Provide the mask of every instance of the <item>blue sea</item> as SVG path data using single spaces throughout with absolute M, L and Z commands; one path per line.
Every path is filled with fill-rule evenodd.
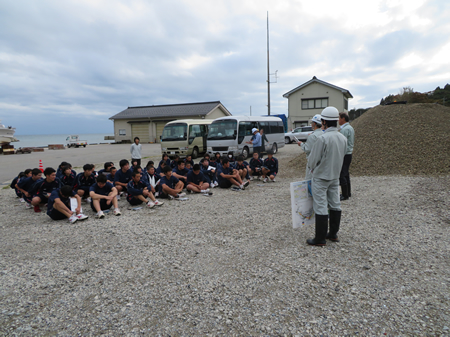
M 11 143 L 15 148 L 24 147 L 46 147 L 50 144 L 66 144 L 66 138 L 70 135 L 66 134 L 40 135 L 19 135 L 15 134 L 15 138 L 16 138 L 20 141 Z M 104 140 L 104 136 L 112 136 L 112 133 L 108 134 L 99 133 L 97 134 L 78 134 L 80 140 L 86 140 L 88 144 L 111 143 L 115 140 Z

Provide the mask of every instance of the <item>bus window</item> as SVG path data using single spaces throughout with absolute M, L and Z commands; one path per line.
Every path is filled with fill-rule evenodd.
M 259 122 L 259 126 L 260 126 L 259 128 L 260 130 L 263 129 L 265 134 L 269 134 L 271 133 L 269 125 L 269 122 Z
M 208 140 L 219 140 L 232 139 L 236 139 L 235 133 L 237 130 L 237 121 L 235 120 L 220 120 L 211 124 L 210 129 L 208 136 Z
M 175 141 L 186 140 L 187 125 L 184 123 L 178 123 L 174 124 L 169 124 L 164 127 L 163 132 L 161 139 L 161 141 Z

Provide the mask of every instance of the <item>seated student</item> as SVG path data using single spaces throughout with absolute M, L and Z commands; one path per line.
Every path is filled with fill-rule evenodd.
M 102 169 L 99 171 L 98 172 L 99 176 L 101 174 L 108 175 L 110 173 L 111 167 L 115 167 L 114 166 L 113 162 L 105 162 L 104 165 L 104 169 Z
M 18 184 L 17 185 L 18 190 L 21 192 L 24 199 L 26 203 L 26 208 L 32 208 L 31 202 L 32 200 L 33 195 L 35 194 L 37 190 L 37 186 L 42 179 L 42 173 L 40 169 L 36 168 L 34 168 L 31 173 L 32 173 L 31 176 L 20 180 Z
M 131 167 L 129 168 L 132 173 L 138 165 L 138 161 L 137 159 L 133 159 L 131 162 Z M 139 166 L 140 168 L 140 165 Z
M 164 169 L 167 165 L 166 166 L 166 162 L 160 162 L 160 164 L 156 170 L 156 174 L 160 176 L 161 179 L 164 175 Z
M 200 166 L 199 164 L 195 164 L 192 169 L 187 175 L 187 183 L 186 190 L 191 192 L 192 193 L 208 193 L 209 191 L 208 186 L 209 188 L 209 183 L 207 182 L 205 177 L 201 171 Z
M 120 168 L 121 169 L 116 171 L 114 178 L 114 184 L 119 194 L 117 197 L 119 200 L 119 195 L 122 193 L 127 191 L 127 186 L 132 177 L 132 173 L 129 168 L 130 166 L 128 161 L 129 160 L 123 159 L 119 162 Z
M 142 180 L 147 183 L 149 189 L 156 197 L 159 193 L 159 187 L 157 190 L 157 185 L 159 184 L 160 176 L 156 174 L 153 164 L 149 164 L 151 165 L 147 166 L 147 170 L 143 171 L 142 176 Z
M 221 160 L 222 158 L 220 153 L 218 152 L 216 152 L 214 156 L 215 157 L 215 161 L 216 165 L 217 165 L 221 164 Z
M 48 203 L 48 199 L 53 191 L 60 188 L 61 184 L 60 180 L 56 176 L 56 170 L 48 166 L 44 171 L 45 179 L 41 182 L 37 188 L 37 193 L 33 196 L 31 204 L 34 206 L 34 212 L 42 212 L 38 204 L 43 204 Z
M 147 186 L 141 179 L 141 174 L 135 170 L 132 174 L 132 178 L 129 182 L 127 186 L 128 195 L 127 200 L 132 206 L 139 205 L 145 202 L 148 207 L 152 208 L 156 205 L 157 206 L 161 206 L 164 202 L 156 200 L 152 192 L 148 190 Z M 147 201 L 147 197 L 151 199 L 150 201 Z
M 18 183 L 19 183 L 21 179 L 23 179 L 27 178 L 31 176 L 31 169 L 27 169 L 23 172 L 20 172 L 18 176 L 14 178 L 10 185 L 10 188 L 14 189 L 17 197 L 20 198 L 20 202 L 25 202 L 25 200 L 23 198 L 23 194 L 18 188 Z
M 96 216 L 100 219 L 105 217 L 103 210 L 109 209 L 114 205 L 114 215 L 118 216 L 122 215 L 118 207 L 118 201 L 116 197 L 118 192 L 111 182 L 107 182 L 107 177 L 103 174 L 100 174 L 97 178 L 97 182 L 91 186 L 89 194 L 91 198 L 91 207 L 93 211 L 97 212 Z
M 161 178 L 159 186 L 159 196 L 162 198 L 171 198 L 171 199 L 175 198 L 184 197 L 186 194 L 182 192 L 184 186 L 183 182 L 178 179 L 172 175 L 172 168 L 169 166 L 164 166 L 164 176 Z
M 81 199 L 79 195 L 75 193 L 69 185 L 65 185 L 58 189 L 53 191 L 48 199 L 47 211 L 47 215 L 54 220 L 62 220 L 68 218 L 70 223 L 73 223 L 79 220 L 84 220 L 89 217 L 80 213 L 81 207 Z M 77 207 L 75 212 L 71 211 L 70 198 L 75 197 L 77 201 Z
M 191 169 L 194 165 L 194 160 L 193 162 L 192 157 L 191 155 L 187 155 L 185 159 L 184 160 L 185 164 L 190 163 L 191 165 Z
M 117 170 L 114 166 L 112 167 L 111 167 L 109 172 L 110 172 L 107 176 L 107 181 L 113 184 L 114 184 L 115 175 L 117 171 Z
M 89 196 L 90 187 L 96 182 L 95 177 L 93 173 L 93 168 L 92 164 L 85 164 L 83 167 L 84 172 L 78 174 L 76 178 L 75 185 L 74 183 L 73 189 L 81 198 L 87 200 L 85 201 L 91 203 L 91 200 Z
M 178 162 L 180 159 L 179 155 L 175 155 L 173 159 L 170 163 L 170 167 L 173 169 L 177 167 L 178 163 Z
M 235 159 L 233 153 L 233 151 L 229 151 L 226 157 L 227 157 L 229 161 L 231 166 L 233 167 L 235 164 Z
M 263 174 L 263 161 L 259 158 L 259 154 L 256 152 L 253 153 L 253 158 L 251 159 L 249 164 L 250 168 L 250 175 L 252 176 L 256 176 L 259 180 Z
M 205 157 L 200 162 L 200 166 L 201 170 L 205 177 L 207 182 L 209 183 L 211 188 L 218 186 L 218 184 L 216 174 L 216 169 L 211 167 L 209 164 L 209 160 Z
M 182 182 L 183 182 L 185 188 L 187 184 L 187 175 L 189 171 L 185 168 L 185 164 L 184 161 L 180 160 L 179 161 L 177 167 L 173 170 L 173 174 L 172 175 Z
M 243 182 L 237 171 L 230 166 L 230 163 L 226 157 L 222 158 L 222 163 L 217 169 L 217 174 L 219 185 L 219 187 L 224 188 L 230 188 L 233 184 L 243 190 L 249 185 L 248 181 L 244 183 Z
M 242 156 L 238 156 L 234 165 L 234 170 L 235 168 L 238 172 L 242 180 L 245 178 L 249 180 L 248 170 L 248 166 L 249 166 L 247 162 L 245 162 Z
M 171 162 L 167 153 L 163 153 L 162 155 L 162 159 L 159 163 L 158 167 L 160 167 L 162 162 L 166 163 L 164 164 L 166 165 L 170 165 L 171 163 Z
M 72 171 L 71 167 L 67 165 L 66 167 L 65 165 L 62 169 L 63 174 L 60 179 L 61 183 L 61 186 L 68 185 L 72 187 L 75 185 L 76 180 L 76 176 Z
M 71 170 L 75 177 L 76 175 L 77 177 L 77 172 L 72 169 L 72 165 L 70 163 L 63 161 L 58 167 L 56 173 L 56 177 L 61 180 L 63 173 L 62 169 L 66 166 L 69 166 Z
M 149 167 L 154 167 L 154 162 L 151 160 L 147 162 L 146 166 L 147 170 Z
M 98 176 L 98 172 L 95 170 L 95 165 L 94 164 L 90 164 L 92 167 L 92 175 L 93 173 L 94 177 L 97 177 Z
M 192 171 L 193 167 L 193 165 L 191 165 L 191 162 L 185 162 L 185 169 L 189 171 L 188 172 Z
M 274 157 L 273 156 L 273 151 L 268 149 L 267 153 L 267 157 L 264 161 L 263 174 L 264 179 L 263 181 L 264 183 L 268 181 L 268 177 L 272 182 L 275 182 L 275 178 L 278 172 L 278 160 Z M 264 167 L 266 170 L 268 171 L 264 171 Z
M 209 162 L 209 166 L 211 166 L 215 168 L 217 168 L 217 164 L 215 156 L 211 156 L 213 157 L 210 157 Z

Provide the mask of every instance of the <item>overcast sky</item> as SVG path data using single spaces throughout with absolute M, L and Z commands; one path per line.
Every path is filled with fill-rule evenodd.
M 287 114 L 287 100 L 281 95 L 314 77 L 349 90 L 354 97 L 349 103 L 349 108 L 362 108 L 377 105 L 382 97 L 397 93 L 406 85 L 417 91 L 429 91 L 450 82 L 450 0 L 368 1 L 331 1 L 193 0 L 136 1 L 130 0 L 62 0 L 16 1 L 0 0 L 0 118 L 4 124 L 16 127 L 19 134 L 90 133 L 113 133 L 113 124 L 108 118 L 130 106 L 169 104 L 220 100 L 232 114 L 250 114 L 267 114 L 267 65 L 266 18 L 269 11 L 270 53 L 271 74 L 278 70 L 278 81 L 271 85 L 272 114 Z

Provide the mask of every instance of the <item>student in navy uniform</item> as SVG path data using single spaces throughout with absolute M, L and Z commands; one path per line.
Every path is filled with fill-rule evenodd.
M 178 163 L 178 162 L 180 159 L 179 155 L 175 155 L 173 159 L 170 163 L 170 167 L 173 169 L 177 167 Z
M 24 179 L 21 179 L 17 185 L 18 189 L 22 192 L 23 197 L 26 203 L 26 207 L 28 208 L 32 208 L 31 203 L 33 195 L 35 194 L 37 189 L 37 185 L 41 180 L 42 182 L 42 173 L 40 169 L 36 168 L 35 167 L 32 171 L 32 176 Z
M 211 188 L 218 186 L 218 184 L 216 174 L 216 170 L 217 169 L 213 168 L 210 169 L 209 161 L 205 156 L 200 162 L 200 168 Z
M 117 171 L 114 178 L 114 184 L 119 194 L 127 191 L 127 187 L 128 183 L 132 178 L 132 173 L 129 169 L 130 166 L 128 160 L 124 159 L 123 159 L 119 162 L 120 168 L 121 169 Z
M 85 164 L 83 167 L 83 172 L 78 174 L 76 178 L 75 185 L 74 183 L 73 189 L 81 198 L 86 200 L 87 202 L 91 202 L 89 195 L 90 186 L 91 186 L 96 182 L 95 177 L 93 173 L 93 168 L 92 164 Z
M 76 180 L 76 176 L 72 171 L 69 165 L 66 166 L 65 165 L 62 169 L 63 174 L 60 179 L 61 183 L 62 186 L 67 185 L 71 186 L 73 189 L 73 187 L 75 184 Z
M 192 164 L 191 165 L 191 169 L 194 165 L 194 160 L 193 162 L 192 157 L 191 155 L 187 155 L 185 159 L 184 160 L 185 164 L 188 163 Z
M 230 163 L 230 166 L 234 167 L 235 163 L 235 159 L 232 151 L 229 151 L 227 155 L 228 156 L 226 156 Z
M 140 165 L 139 165 L 137 160 L 135 159 L 131 161 L 131 167 L 129 168 L 132 173 L 138 165 L 140 168 Z
M 200 166 L 199 164 L 195 164 L 192 169 L 187 175 L 187 183 L 186 190 L 191 192 L 192 193 L 208 193 L 209 191 L 208 186 L 209 188 L 209 184 L 201 171 Z
M 20 202 L 25 202 L 25 200 L 23 198 L 23 194 L 18 187 L 18 183 L 19 183 L 21 179 L 25 179 L 31 176 L 32 169 L 27 169 L 23 172 L 20 172 L 18 176 L 15 178 L 13 180 L 10 185 L 11 188 L 15 190 L 16 195 L 20 198 Z
M 161 177 L 160 176 L 156 174 L 153 164 L 149 165 L 151 166 L 147 166 L 147 170 L 143 171 L 141 179 L 146 182 L 149 189 L 156 197 L 158 192 L 159 195 L 159 189 L 158 187 L 159 181 Z
M 98 172 L 99 176 L 101 174 L 107 175 L 110 174 L 111 167 L 115 167 L 114 166 L 113 162 L 105 162 L 104 164 L 104 168 L 99 171 Z
M 141 179 L 141 174 L 136 171 L 132 173 L 132 178 L 129 182 L 127 186 L 128 195 L 126 200 L 132 205 L 139 205 L 145 202 L 148 207 L 152 208 L 156 205 L 157 206 L 161 206 L 164 202 L 156 200 L 152 192 L 148 190 L 147 186 Z M 147 202 L 147 198 L 150 198 L 151 200 Z
M 97 177 L 98 176 L 98 172 L 95 170 L 95 165 L 94 164 L 90 164 L 92 167 L 92 175 L 93 173 L 94 177 Z
M 80 213 L 81 209 L 81 199 L 79 195 L 74 192 L 70 186 L 66 185 L 58 189 L 53 191 L 48 199 L 47 214 L 54 220 L 58 220 L 69 219 L 69 223 L 73 223 L 79 220 L 84 220 L 89 217 Z M 77 207 L 75 212 L 71 211 L 70 198 L 75 197 L 77 201 Z
M 218 152 L 216 152 L 214 156 L 215 157 L 215 161 L 216 165 L 222 164 L 221 163 L 221 154 Z
M 110 172 L 111 173 L 107 174 L 107 181 L 113 184 L 114 186 L 115 173 L 116 175 L 117 170 L 114 166 L 110 168 Z
M 268 181 L 268 177 L 272 182 L 275 182 L 275 178 L 278 172 L 278 162 L 277 158 L 273 157 L 273 151 L 268 149 L 267 153 L 267 157 L 264 161 L 264 167 L 270 171 L 264 174 L 264 171 L 263 174 L 264 179 L 263 181 L 264 183 Z
M 186 162 L 185 164 L 185 168 L 188 172 L 192 171 L 193 167 L 193 165 L 191 165 L 191 162 Z
M 164 176 L 161 178 L 159 186 L 159 196 L 162 198 L 175 198 L 184 197 L 186 193 L 182 193 L 182 191 L 184 186 L 183 182 L 179 180 L 179 179 L 172 175 L 172 168 L 169 166 L 165 166 L 164 171 Z
M 38 204 L 43 204 L 48 203 L 48 199 L 52 192 L 57 189 L 61 188 L 61 182 L 56 176 L 56 170 L 50 167 L 49 167 L 44 170 L 45 179 L 41 182 L 37 188 L 37 193 L 33 196 L 31 204 L 34 206 L 34 212 L 42 212 Z
M 77 175 L 76 171 L 74 171 L 71 164 L 67 162 L 63 161 L 58 167 L 56 173 L 56 177 L 61 180 L 61 178 L 63 174 L 62 168 L 66 166 L 69 166 L 71 170 L 74 175 L 74 176 L 78 176 Z
M 162 155 L 162 159 L 159 163 L 158 167 L 160 167 L 162 162 L 166 163 L 164 164 L 166 165 L 170 165 L 171 163 L 171 162 L 167 153 L 163 153 Z
M 250 175 L 253 176 L 257 176 L 259 180 L 263 174 L 263 162 L 260 158 L 259 160 L 259 154 L 256 152 L 253 153 L 253 158 L 251 159 L 249 164 L 250 168 Z
M 156 170 L 156 174 L 160 176 L 161 179 L 164 175 L 164 168 L 167 166 L 165 162 L 160 162 L 160 164 Z
M 234 165 L 234 170 L 235 168 L 238 172 L 242 180 L 245 178 L 245 179 L 249 180 L 248 167 L 249 166 L 247 162 L 245 162 L 242 156 L 238 156 Z
M 118 207 L 118 201 L 116 197 L 118 193 L 116 188 L 114 187 L 112 183 L 108 182 L 106 177 L 104 174 L 100 174 L 97 178 L 97 182 L 91 186 L 89 194 L 91 198 L 91 206 L 92 210 L 96 212 L 96 216 L 100 219 L 105 217 L 103 210 L 109 209 L 114 205 L 114 215 L 118 216 L 122 215 Z
M 172 175 L 178 179 L 179 180 L 183 182 L 184 186 L 185 188 L 187 184 L 187 175 L 189 171 L 185 168 L 185 164 L 184 161 L 180 160 L 178 162 L 177 168 L 174 169 Z
M 222 163 L 217 169 L 217 175 L 219 183 L 219 187 L 224 188 L 230 188 L 233 184 L 243 190 L 249 185 L 248 181 L 244 183 L 243 182 L 237 171 L 230 166 L 230 163 L 227 158 L 223 158 Z

